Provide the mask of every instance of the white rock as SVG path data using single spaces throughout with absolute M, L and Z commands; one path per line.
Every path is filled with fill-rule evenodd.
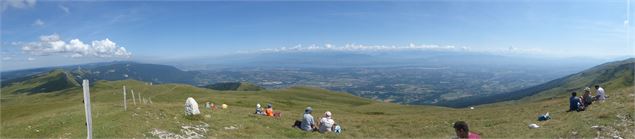
M 533 129 L 537 128 L 541 127 L 535 124 L 530 124 L 528 127 Z
M 473 110 L 474 108 L 475 107 L 471 107 L 469 108 Z
M 197 102 L 191 97 L 188 97 L 185 104 L 185 114 L 188 115 L 196 115 L 200 114 L 200 113 Z

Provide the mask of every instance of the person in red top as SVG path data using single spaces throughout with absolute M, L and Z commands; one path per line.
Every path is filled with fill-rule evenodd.
M 269 103 L 267 106 L 266 111 L 265 109 L 265 114 L 266 116 L 270 116 L 273 117 L 274 115 L 272 107 L 272 104 Z
M 458 121 L 456 122 L 455 122 L 453 127 L 455 128 L 455 131 L 458 138 L 463 139 L 480 139 L 480 137 L 478 134 L 471 132 L 469 132 L 468 124 L 466 122 L 462 121 Z

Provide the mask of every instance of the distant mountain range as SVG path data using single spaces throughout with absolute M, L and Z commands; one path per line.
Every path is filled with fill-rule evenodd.
M 191 71 L 183 71 L 171 66 L 165 65 L 151 64 L 123 61 L 99 63 L 58 67 L 43 68 L 2 72 L 2 80 L 3 84 L 14 82 L 16 78 L 20 78 L 28 76 L 37 76 L 37 74 L 48 72 L 52 70 L 62 70 L 67 74 L 77 80 L 81 79 L 98 80 L 120 80 L 131 79 L 156 83 L 175 83 L 194 84 L 194 80 L 199 72 Z
M 266 89 L 264 88 L 251 83 L 243 82 L 225 82 L 223 83 L 217 83 L 209 85 L 203 86 L 201 87 L 206 88 L 207 88 L 215 90 L 224 91 L 258 91 Z

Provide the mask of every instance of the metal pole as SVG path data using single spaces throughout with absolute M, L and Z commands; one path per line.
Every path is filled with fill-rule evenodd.
M 135 94 L 134 95 L 134 90 L 131 89 L 131 91 L 133 99 L 133 104 L 136 105 Z
M 124 84 L 123 89 L 123 99 L 124 111 L 128 110 L 127 109 L 127 105 L 126 92 L 126 88 Z
M 142 102 L 142 99 L 140 91 L 138 94 L 138 97 L 137 97 L 140 103 L 141 106 Z
M 84 79 L 83 82 L 83 90 L 85 109 L 86 117 L 87 135 L 87 139 L 92 139 L 92 124 L 90 98 L 89 84 L 89 80 Z

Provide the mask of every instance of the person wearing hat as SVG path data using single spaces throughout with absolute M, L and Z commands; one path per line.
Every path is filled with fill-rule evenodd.
M 591 91 L 591 88 L 587 87 L 584 89 L 584 93 L 581 100 L 582 100 L 584 108 L 586 108 L 590 105 L 592 104 L 593 100 L 593 98 L 590 91 Z
M 256 106 L 256 110 L 255 114 L 260 115 L 264 115 L 264 113 L 260 104 L 258 103 Z
M 331 132 L 335 123 L 335 122 L 332 118 L 332 113 L 330 111 L 326 111 L 324 115 L 324 117 L 322 117 L 319 123 L 319 131 L 320 133 Z
M 311 116 L 312 110 L 312 108 L 311 107 L 307 107 L 305 110 L 301 124 L 300 128 L 303 130 L 308 131 L 314 131 L 316 128 L 314 120 L 312 114 Z
M 270 116 L 273 117 L 274 116 L 273 113 L 272 104 L 270 103 L 268 104 L 267 105 L 267 109 L 266 107 L 265 114 L 266 116 Z

